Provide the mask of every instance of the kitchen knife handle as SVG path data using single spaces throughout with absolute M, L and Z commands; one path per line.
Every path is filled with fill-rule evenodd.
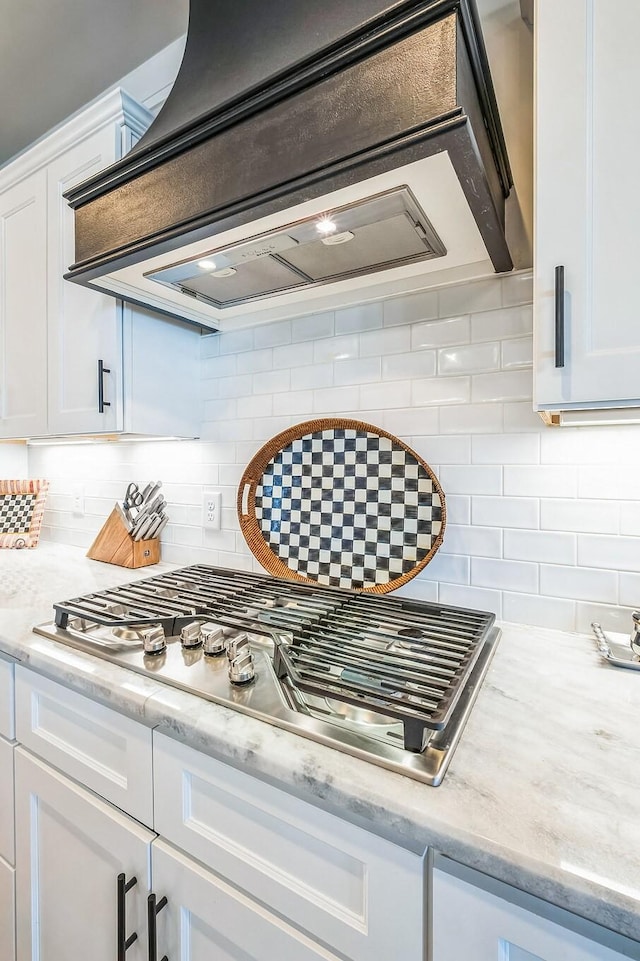
M 556 266 L 555 271 L 555 368 L 563 368 L 565 365 L 565 270 L 564 266 Z
M 120 873 L 117 878 L 117 961 L 125 961 L 126 952 L 137 939 L 137 932 L 133 932 L 128 938 L 126 932 L 126 894 L 133 886 L 137 884 L 137 877 L 132 877 L 128 882 L 124 873 Z
M 148 897 L 147 906 L 148 928 L 148 955 L 149 961 L 157 961 L 157 914 L 168 904 L 166 896 L 158 902 L 155 894 L 151 893 Z M 168 961 L 166 954 L 161 961 Z
M 105 413 L 105 408 L 111 406 L 110 402 L 105 401 L 104 396 L 104 375 L 112 373 L 110 369 L 104 366 L 103 360 L 99 359 L 97 363 L 98 365 L 98 413 Z

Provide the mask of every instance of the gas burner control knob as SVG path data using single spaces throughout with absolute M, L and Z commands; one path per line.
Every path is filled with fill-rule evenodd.
M 166 650 L 166 639 L 164 630 L 161 625 L 150 625 L 140 630 L 143 642 L 144 653 L 150 655 L 156 655 L 162 653 Z
M 249 640 L 247 634 L 244 632 L 239 632 L 226 637 L 226 647 L 227 655 L 230 661 L 245 650 L 249 650 Z
M 184 626 L 181 630 L 180 637 L 183 648 L 188 649 L 193 649 L 197 648 L 201 645 L 202 641 L 200 634 L 200 622 L 194 621 Z
M 200 632 L 200 636 L 202 641 L 204 654 L 207 656 L 218 656 L 225 653 L 226 647 L 225 629 L 219 625 L 208 622 L 201 625 Z
M 229 660 L 229 679 L 232 684 L 239 685 L 250 683 L 255 680 L 255 666 L 253 656 L 248 646 L 239 653 Z
M 241 685 L 249 683 L 255 679 L 255 667 L 247 633 L 241 632 L 229 639 L 227 645 L 227 654 L 229 661 L 229 678 L 232 684 Z

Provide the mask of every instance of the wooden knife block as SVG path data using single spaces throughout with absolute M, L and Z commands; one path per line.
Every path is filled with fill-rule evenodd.
M 135 541 L 124 525 L 118 513 L 114 508 L 87 553 L 88 558 L 133 569 L 155 564 L 160 561 L 160 543 L 158 538 Z

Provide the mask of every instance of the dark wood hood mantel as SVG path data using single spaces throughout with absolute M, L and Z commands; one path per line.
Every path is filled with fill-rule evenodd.
M 447 150 L 496 271 L 513 267 L 504 236 L 504 202 L 513 183 L 474 0 L 419 0 L 391 3 L 380 0 L 272 0 L 191 0 L 189 30 L 183 63 L 171 94 L 149 131 L 124 159 L 65 195 L 76 212 L 76 260 L 66 277 L 85 285 L 111 269 L 135 263 L 431 155 Z

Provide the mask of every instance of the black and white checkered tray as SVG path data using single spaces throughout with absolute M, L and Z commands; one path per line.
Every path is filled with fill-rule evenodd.
M 383 593 L 402 585 L 427 564 L 442 541 L 445 519 L 444 494 L 431 468 L 399 439 L 373 426 L 356 421 L 326 420 L 308 422 L 281 433 L 261 449 L 249 464 L 239 485 L 238 508 L 241 526 L 252 551 L 265 568 L 275 574 L 336 586 Z
M 14 533 L 18 534 L 29 533 L 36 499 L 36 493 L 8 493 L 0 495 L 0 534 Z

